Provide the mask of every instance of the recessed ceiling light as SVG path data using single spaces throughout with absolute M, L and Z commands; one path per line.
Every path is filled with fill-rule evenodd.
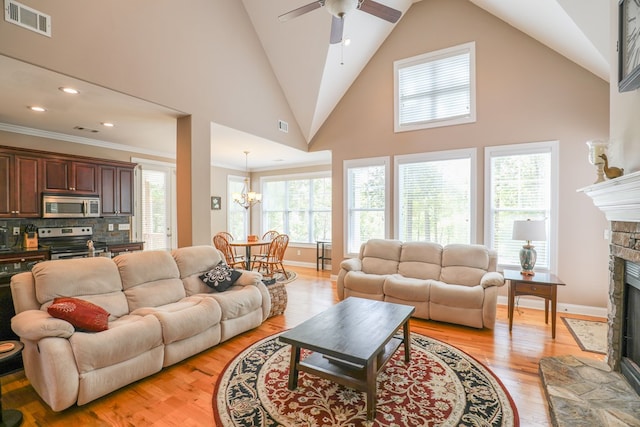
M 45 108 L 38 106 L 29 106 L 28 108 L 33 111 L 38 112 L 45 112 L 46 110 Z
M 61 87 L 58 89 L 68 94 L 77 94 L 80 92 L 76 89 L 71 87 Z
M 351 39 L 349 38 L 345 38 L 343 41 L 344 46 L 349 46 L 351 43 Z
M 115 126 L 114 123 L 108 122 L 102 122 L 101 124 L 106 127 L 113 127 Z

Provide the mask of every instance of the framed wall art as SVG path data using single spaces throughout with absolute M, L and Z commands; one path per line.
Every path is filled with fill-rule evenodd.
M 620 92 L 632 91 L 640 87 L 640 0 L 619 0 L 618 59 L 618 86 Z
M 221 208 L 221 197 L 219 196 L 212 196 L 211 199 L 211 209 L 214 210 L 220 210 Z

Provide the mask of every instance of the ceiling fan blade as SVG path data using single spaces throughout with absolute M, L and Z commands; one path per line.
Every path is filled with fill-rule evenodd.
M 318 0 L 306 5 L 288 12 L 284 14 L 279 16 L 278 19 L 282 22 L 287 21 L 296 17 L 297 17 L 324 6 L 324 0 Z
M 389 22 L 394 23 L 398 21 L 401 16 L 402 12 L 372 0 L 364 0 L 360 6 L 360 10 L 366 12 Z
M 332 17 L 331 31 L 330 38 L 330 44 L 336 44 L 341 43 L 343 38 L 344 24 L 344 17 L 340 18 L 333 16 Z

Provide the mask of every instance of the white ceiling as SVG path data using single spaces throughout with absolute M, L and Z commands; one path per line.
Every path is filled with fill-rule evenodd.
M 144 153 L 171 157 L 175 157 L 175 118 L 181 116 L 180 112 L 5 57 L 0 56 L 0 129 L 35 134 Z M 321 8 L 286 22 L 279 22 L 277 16 L 309 3 L 311 0 L 243 0 L 243 4 L 303 134 L 310 141 L 364 67 L 397 24 L 392 24 L 362 11 L 355 11 L 345 19 L 345 38 L 351 38 L 351 46 L 329 45 L 331 15 Z M 605 80 L 609 81 L 609 2 L 576 0 L 470 0 L 475 4 L 536 39 Z M 262 170 L 330 163 L 330 152 L 307 153 L 228 127 L 212 124 L 213 164 L 239 170 L 245 169 L 244 149 L 250 151 L 248 164 L 251 170 Z M 377 0 L 405 13 L 415 0 Z M 73 96 L 62 93 L 58 88 L 67 84 L 80 90 L 80 94 Z M 47 113 L 32 113 L 26 106 L 35 104 L 45 105 Z M 114 121 L 117 127 L 107 129 L 100 125 L 105 121 Z M 74 130 L 76 126 L 99 131 Z

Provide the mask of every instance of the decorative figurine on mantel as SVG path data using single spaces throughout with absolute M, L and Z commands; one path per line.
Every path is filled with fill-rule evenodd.
M 608 160 L 607 155 L 603 153 L 598 156 L 604 160 L 604 172 L 606 176 L 608 179 L 612 179 L 617 178 L 623 176 L 624 172 L 624 169 L 616 167 L 609 167 L 608 164 Z

